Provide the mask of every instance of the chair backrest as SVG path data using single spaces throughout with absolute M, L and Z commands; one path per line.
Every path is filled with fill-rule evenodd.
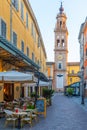
M 8 115 L 12 115 L 13 112 L 9 110 L 4 109 L 4 112 Z

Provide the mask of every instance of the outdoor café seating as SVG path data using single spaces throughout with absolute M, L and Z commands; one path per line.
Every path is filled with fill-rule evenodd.
M 16 117 L 12 114 L 13 112 L 9 110 L 4 110 L 5 114 L 6 112 L 6 117 L 5 126 L 7 126 L 9 124 L 13 123 L 13 129 L 16 125 L 17 117 Z

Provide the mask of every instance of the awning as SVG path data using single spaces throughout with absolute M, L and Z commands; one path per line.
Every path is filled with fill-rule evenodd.
M 13 66 L 17 67 L 18 71 L 30 72 L 34 72 L 35 77 L 39 78 L 39 79 L 44 81 L 48 81 L 47 77 L 43 73 L 38 71 L 40 67 L 39 65 L 38 65 L 33 61 L 29 58 L 21 51 L 11 43 L 4 38 L 0 36 L 0 59 L 3 60 L 3 66 L 7 64 L 6 63 L 13 65 Z
M 46 82 L 48 81 L 48 79 L 45 74 L 44 74 L 41 72 L 36 72 L 34 73 L 35 77 L 40 78 L 38 79 Z
M 28 81 L 32 81 L 33 79 L 33 74 L 28 74 L 16 71 L 9 71 L 5 72 L 0 72 L 0 81 L 3 82 L 10 81 L 17 82 Z
M 4 38 L 0 36 L 0 59 L 1 59 L 7 63 L 8 63 L 17 67 L 21 69 L 20 70 L 28 71 L 27 70 L 29 71 L 30 70 L 34 71 L 39 69 L 40 68 L 39 65 L 38 65 L 28 57 L 21 51 L 11 43 Z
M 45 82 L 40 80 L 39 83 L 38 87 L 42 87 L 47 86 L 45 87 L 49 86 L 49 82 Z M 33 87 L 37 86 L 37 83 L 33 82 L 34 83 L 25 83 L 21 86 L 26 87 L 30 87 L 35 86 Z
M 39 81 L 39 86 L 49 86 L 49 82 Z

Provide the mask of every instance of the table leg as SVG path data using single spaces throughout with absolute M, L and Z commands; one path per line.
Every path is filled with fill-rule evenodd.
M 18 129 L 21 129 L 21 116 L 19 114 L 18 121 Z

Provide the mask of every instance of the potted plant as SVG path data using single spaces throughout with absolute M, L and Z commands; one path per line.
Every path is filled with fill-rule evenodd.
M 54 90 L 46 88 L 43 88 L 43 97 L 45 97 L 49 104 L 50 105 L 52 105 L 52 102 L 51 97 L 53 96 Z
M 72 96 L 73 94 L 73 88 L 69 88 L 71 87 L 67 88 L 66 93 L 67 91 L 68 96 Z

